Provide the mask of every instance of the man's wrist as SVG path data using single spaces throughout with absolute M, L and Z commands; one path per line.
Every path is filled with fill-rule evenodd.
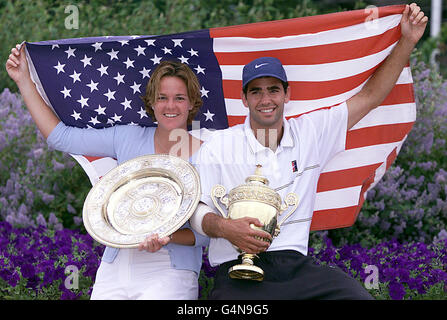
M 225 233 L 226 225 L 226 219 L 212 212 L 208 212 L 204 217 L 203 219 L 202 226 L 204 232 L 210 237 L 216 238 L 220 238 L 224 237 Z
M 218 229 L 217 227 L 218 233 L 218 237 L 222 238 L 226 238 L 226 229 L 228 225 L 228 219 L 226 219 L 220 216 L 217 216 L 217 223 Z
M 411 37 L 407 37 L 403 35 L 402 35 L 399 42 L 398 41 L 398 45 L 406 49 L 407 50 L 411 53 L 415 47 L 418 41 L 415 42 Z

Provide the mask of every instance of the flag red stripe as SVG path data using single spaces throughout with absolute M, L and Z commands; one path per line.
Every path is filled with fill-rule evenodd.
M 352 168 L 348 169 L 322 173 L 320 176 L 317 187 L 317 192 L 322 192 L 344 188 L 352 187 L 361 185 L 365 182 L 365 177 L 369 177 L 374 175 L 375 170 L 382 164 L 380 163 L 359 167 Z
M 341 94 L 357 87 L 367 80 L 379 66 L 379 64 L 371 69 L 353 76 L 335 80 L 314 82 L 308 81 L 288 81 L 291 88 L 291 100 L 310 100 L 319 99 Z M 223 90 L 225 98 L 239 99 L 242 85 L 240 80 L 223 80 Z
M 227 116 L 228 120 L 228 124 L 230 127 L 236 125 L 244 123 L 246 116 L 233 116 L 229 115 Z
M 310 229 L 311 231 L 332 229 L 352 226 L 353 222 L 354 223 L 360 209 L 360 206 L 353 206 L 349 207 L 333 209 L 314 211 Z
M 104 157 L 100 157 L 86 156 L 85 155 L 82 157 L 86 158 L 89 162 L 92 162 L 99 159 L 101 159 Z
M 397 84 L 381 104 L 382 105 L 390 105 L 406 103 L 414 103 L 415 101 L 413 85 L 413 83 L 408 83 L 404 84 Z
M 407 103 L 414 103 L 415 101 L 412 82 L 407 84 L 398 84 L 392 89 L 390 93 L 387 97 L 380 105 L 391 105 Z M 223 83 L 224 94 L 225 98 L 240 99 L 241 85 L 241 81 L 233 80 L 224 80 Z M 245 116 L 235 116 L 230 114 L 228 116 L 229 122 L 229 126 L 237 124 L 243 123 L 245 119 Z M 298 97 L 293 94 L 296 88 L 294 83 L 290 81 L 292 92 L 293 100 L 301 100 L 299 96 Z M 294 116 L 287 117 L 287 119 L 300 116 L 302 114 L 298 114 Z M 244 108 L 241 101 L 241 109 Z
M 402 123 L 386 125 L 380 125 L 369 127 L 352 130 L 348 131 L 347 135 L 346 144 L 346 150 L 357 148 L 364 147 L 372 145 L 389 143 L 396 142 L 403 140 L 404 138 L 411 129 L 414 123 L 413 121 L 409 123 Z
M 365 193 L 373 183 L 375 178 L 375 170 L 373 174 L 368 176 L 367 179 L 363 182 L 362 187 L 360 193 L 359 202 L 358 206 L 324 210 L 320 210 L 314 211 L 310 230 L 322 230 L 346 227 L 352 226 L 356 220 L 364 202 L 364 197 Z M 392 152 L 395 153 L 396 149 Z
M 386 169 L 388 169 L 390 167 L 397 157 L 397 149 L 395 148 L 388 156 L 387 158 Z
M 247 24 L 234 26 L 213 28 L 209 30 L 211 38 L 226 37 L 250 37 L 257 38 L 278 37 L 318 32 L 341 28 L 365 22 L 369 17 L 373 17 L 372 10 L 361 9 L 352 11 L 333 13 L 328 14 L 290 19 L 265 22 Z M 401 14 L 404 9 L 404 5 L 395 5 L 397 6 L 377 7 L 378 18 L 394 14 Z
M 377 53 L 385 49 L 400 39 L 400 30 L 397 33 L 396 29 L 400 29 L 400 25 L 387 31 L 383 34 L 361 39 L 337 43 L 306 47 L 274 50 L 247 52 L 216 52 L 215 55 L 220 65 L 244 65 L 257 58 L 267 56 L 277 57 L 285 65 L 295 65 L 298 63 L 301 65 L 312 65 L 350 60 L 360 58 Z

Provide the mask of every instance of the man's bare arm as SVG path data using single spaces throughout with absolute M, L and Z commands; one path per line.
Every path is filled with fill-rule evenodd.
M 348 111 L 348 129 L 351 128 L 367 114 L 383 102 L 395 85 L 403 69 L 408 62 L 411 54 L 415 46 L 424 33 L 428 19 L 416 4 L 412 3 L 411 5 L 407 5 L 403 13 L 401 21 L 401 38 L 391 53 L 379 68 L 374 73 L 359 93 L 355 95 L 347 101 Z

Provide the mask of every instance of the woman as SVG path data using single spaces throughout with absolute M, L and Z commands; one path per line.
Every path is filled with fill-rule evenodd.
M 147 86 L 144 100 L 147 112 L 158 122 L 158 128 L 133 126 L 116 126 L 104 129 L 84 129 L 67 126 L 63 124 L 39 95 L 29 75 L 24 46 L 17 45 L 12 51 L 6 63 L 7 74 L 16 82 L 26 105 L 33 119 L 50 146 L 61 151 L 92 156 L 113 157 L 120 163 L 138 156 L 150 154 L 171 154 L 190 160 L 200 147 L 200 141 L 187 133 L 187 125 L 191 123 L 202 104 L 197 77 L 187 66 L 178 62 L 163 61 L 152 74 Z M 208 238 L 192 231 L 187 223 L 169 237 L 159 238 L 155 235 L 150 236 L 140 244 L 138 249 L 116 249 L 107 247 L 98 270 L 91 298 L 96 299 L 198 299 L 198 280 L 202 259 L 202 247 L 207 245 Z M 181 142 L 169 140 L 169 136 L 176 130 Z

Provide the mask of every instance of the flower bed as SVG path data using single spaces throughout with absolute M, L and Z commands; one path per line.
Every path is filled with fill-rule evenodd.
M 374 297 L 378 299 L 419 299 L 423 298 L 438 299 L 447 299 L 447 239 L 436 241 L 429 245 L 419 242 L 400 243 L 395 240 L 385 241 L 369 249 L 356 244 L 336 248 L 330 239 L 326 238 L 324 246 L 318 251 L 312 248 L 309 251 L 309 255 L 314 256 L 320 263 L 336 266 L 358 280 L 366 286 Z
M 104 247 L 96 243 L 89 235 L 81 234 L 80 232 L 67 229 L 57 230 L 48 229 L 42 226 L 37 227 L 15 228 L 5 221 L 0 221 L 0 299 L 89 299 L 92 286 Z M 76 269 L 78 274 L 73 274 Z M 77 286 L 78 290 L 72 289 Z
M 0 299 L 89 299 L 104 247 L 98 244 L 88 235 L 68 229 L 54 230 L 42 227 L 15 228 L 3 220 L 0 224 Z M 369 249 L 364 248 L 359 245 L 348 245 L 338 248 L 334 246 L 328 238 L 319 250 L 312 248 L 308 252 L 320 263 L 333 265 L 339 267 L 362 283 L 373 287 L 369 290 L 377 299 L 447 299 L 447 240 L 440 240 L 430 245 L 416 242 L 400 244 L 396 241 L 388 241 Z M 200 298 L 205 300 L 212 286 L 215 269 L 209 265 L 206 251 L 204 251 L 200 280 Z M 367 280 L 372 273 L 368 271 L 367 266 L 377 266 L 377 283 Z

